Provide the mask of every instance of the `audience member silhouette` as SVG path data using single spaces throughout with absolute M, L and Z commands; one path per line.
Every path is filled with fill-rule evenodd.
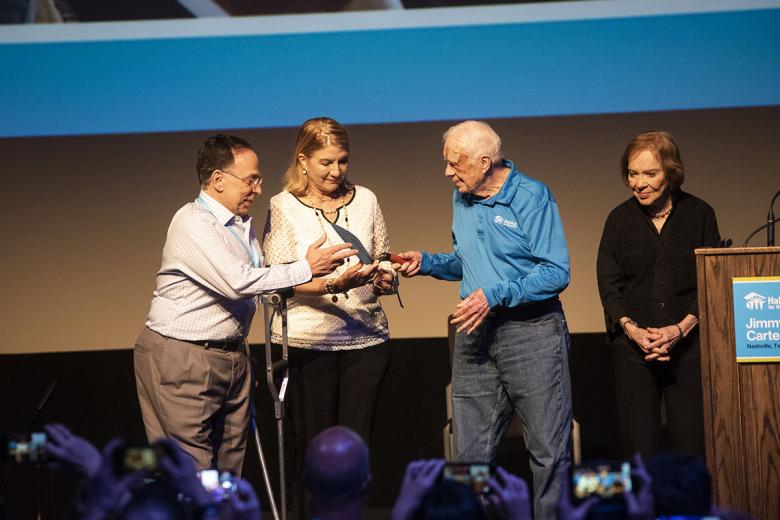
M 334 426 L 324 430 L 313 438 L 307 449 L 304 471 L 304 483 L 309 496 L 309 518 L 339 520 L 362 519 L 364 504 L 371 477 L 369 466 L 369 452 L 365 443 L 358 434 L 346 427 Z
M 710 514 L 711 508 L 711 480 L 707 469 L 703 462 L 695 455 L 678 452 L 658 454 L 648 461 L 647 469 L 652 478 L 652 491 L 654 499 L 656 516 L 682 515 L 693 516 L 705 516 Z
M 478 497 L 469 486 L 451 480 L 438 480 L 424 496 L 415 513 L 410 517 L 414 520 L 447 520 L 455 518 L 465 520 L 488 520 L 484 508 Z

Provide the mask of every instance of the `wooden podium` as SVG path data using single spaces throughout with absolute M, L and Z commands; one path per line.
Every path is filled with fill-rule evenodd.
M 705 433 L 707 464 L 713 479 L 713 501 L 719 506 L 744 512 L 763 520 L 780 520 L 780 363 L 758 363 L 738 364 L 736 360 L 732 277 L 780 276 L 780 247 L 756 247 L 750 248 L 696 249 L 696 253 Z

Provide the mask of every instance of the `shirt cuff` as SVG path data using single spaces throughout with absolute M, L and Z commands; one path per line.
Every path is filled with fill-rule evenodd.
M 483 292 L 491 309 L 495 307 L 499 304 L 499 300 L 495 288 L 486 288 L 488 289 L 483 288 Z
M 425 252 L 421 252 L 422 258 L 420 265 L 419 272 L 418 274 L 423 275 L 430 275 L 431 271 L 431 265 L 430 254 Z
M 292 285 L 299 285 L 307 282 L 312 279 L 312 272 L 308 262 L 304 259 L 290 264 L 290 274 Z

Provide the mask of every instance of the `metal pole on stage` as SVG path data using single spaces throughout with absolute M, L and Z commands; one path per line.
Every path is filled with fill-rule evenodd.
M 256 382 L 255 371 L 251 361 L 251 354 L 248 342 L 245 344 L 246 354 L 250 360 L 250 364 L 252 376 L 251 394 L 250 401 L 250 422 L 253 432 L 255 441 L 255 445 L 268 498 L 274 520 L 280 520 L 268 472 L 256 419 L 256 409 L 253 395 L 255 391 Z
M 287 514 L 286 483 L 284 457 L 284 425 L 285 411 L 284 402 L 289 379 L 287 322 L 287 297 L 292 296 L 292 290 L 284 292 L 274 292 L 261 295 L 261 301 L 263 305 L 265 340 L 266 381 L 274 403 L 274 413 L 277 423 L 279 471 L 280 508 L 277 507 L 259 435 L 256 418 L 256 410 L 253 399 L 251 402 L 251 420 L 257 450 L 267 494 L 274 520 L 286 520 Z M 273 317 L 277 311 L 281 319 L 282 329 L 282 357 L 278 360 L 274 361 L 272 357 L 271 325 Z M 281 372 L 281 383 L 277 388 L 275 374 Z M 254 391 L 257 383 L 253 369 L 252 374 L 253 382 L 252 387 Z M 249 348 L 247 343 L 246 349 L 249 355 Z
M 52 381 L 47 387 L 28 424 L 25 430 L 28 434 L 40 429 L 39 419 L 49 401 L 53 391 L 57 385 L 57 381 Z M 41 520 L 44 518 L 42 497 L 43 489 L 43 473 L 45 466 L 39 461 L 35 463 L 36 515 L 36 520 Z M 49 484 L 51 497 L 52 518 L 54 518 L 53 507 L 54 509 L 54 495 L 53 480 L 49 473 Z

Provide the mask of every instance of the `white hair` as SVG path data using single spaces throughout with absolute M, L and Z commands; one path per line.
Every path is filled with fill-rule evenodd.
M 442 136 L 445 143 L 450 137 L 459 142 L 469 156 L 473 159 L 477 157 L 485 156 L 489 157 L 494 164 L 500 162 L 503 158 L 502 145 L 501 140 L 497 133 L 485 122 L 472 120 L 468 120 L 455 125 L 449 128 Z

